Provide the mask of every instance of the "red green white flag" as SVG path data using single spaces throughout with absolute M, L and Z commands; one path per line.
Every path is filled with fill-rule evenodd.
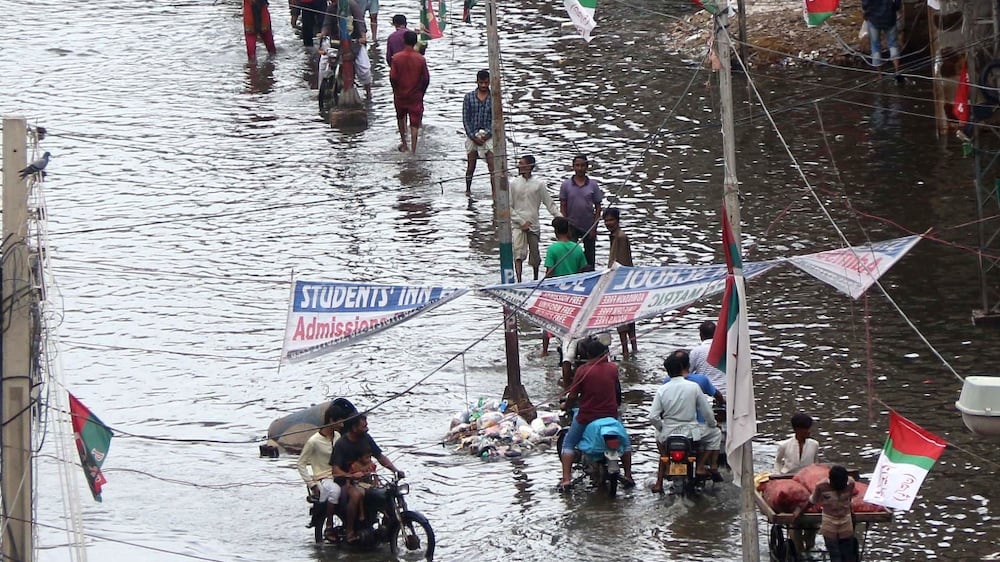
M 573 24 L 585 41 L 589 43 L 593 38 L 590 34 L 596 26 L 594 18 L 597 4 L 597 0 L 564 0 L 564 4 L 568 14 Z
M 739 241 L 734 238 L 727 214 L 724 209 L 721 214 L 723 226 L 723 242 L 728 271 L 725 289 L 715 335 L 707 358 L 708 362 L 726 374 L 726 389 L 727 428 L 726 451 L 729 465 L 732 469 L 735 483 L 740 486 L 744 455 L 753 454 L 748 448 L 743 448 L 756 434 L 756 416 L 750 351 L 749 330 L 745 284 Z M 718 331 L 724 326 L 726 331 L 724 338 Z
M 917 493 L 927 474 L 946 447 L 946 441 L 927 431 L 894 411 L 890 411 L 889 435 L 876 466 L 871 482 L 863 501 L 899 510 L 910 510 Z
M 100 469 L 107 455 L 111 439 L 113 434 L 108 427 L 74 396 L 69 392 L 70 411 L 74 437 L 86 478 L 94 498 L 98 502 L 102 501 L 101 494 L 102 486 L 107 482 Z
M 809 27 L 819 26 L 835 13 L 839 8 L 839 0 L 804 0 L 804 17 L 806 22 Z
M 713 15 L 719 14 L 725 6 L 724 0 L 693 0 L 695 5 Z M 719 6 L 721 2 L 722 6 Z
M 421 0 L 420 22 L 422 38 L 425 40 L 435 39 L 443 37 L 443 31 L 446 26 L 446 18 L 447 9 L 446 0 L 439 0 L 437 14 L 433 5 L 433 0 Z

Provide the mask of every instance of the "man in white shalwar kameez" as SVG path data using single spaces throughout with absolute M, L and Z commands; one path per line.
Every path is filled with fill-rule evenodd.
M 513 250 L 517 282 L 522 280 L 523 261 L 526 257 L 534 272 L 534 280 L 538 279 L 541 256 L 539 248 L 540 229 L 539 224 L 539 208 L 543 203 L 553 217 L 561 216 L 560 210 L 554 202 L 544 183 L 532 175 L 535 167 L 535 157 L 529 154 L 521 157 L 518 162 L 519 176 L 509 183 L 510 196 Z

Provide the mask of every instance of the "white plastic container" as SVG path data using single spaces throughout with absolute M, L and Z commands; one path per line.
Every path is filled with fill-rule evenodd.
M 965 380 L 959 400 L 955 404 L 957 409 L 961 412 L 964 424 L 973 432 L 980 435 L 992 437 L 1000 437 L 1000 377 L 990 376 L 969 376 Z

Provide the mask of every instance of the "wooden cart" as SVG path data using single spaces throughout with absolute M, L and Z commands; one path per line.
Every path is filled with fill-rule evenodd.
M 770 561 L 775 562 L 801 562 L 807 560 L 826 560 L 826 552 L 813 550 L 802 554 L 798 550 L 802 545 L 796 545 L 790 538 L 789 531 L 794 528 L 810 530 L 819 530 L 822 514 L 813 512 L 803 513 L 796 522 L 792 513 L 776 513 L 766 502 L 759 491 L 755 490 L 754 498 L 759 509 L 771 525 L 769 543 Z M 881 522 L 890 522 L 893 516 L 891 512 L 884 509 L 874 512 L 854 512 L 855 529 L 860 547 L 859 561 L 863 559 L 865 548 L 865 537 L 871 524 Z

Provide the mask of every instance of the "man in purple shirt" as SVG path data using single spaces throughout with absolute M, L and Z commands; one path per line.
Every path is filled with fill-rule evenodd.
M 407 21 L 405 16 L 401 14 L 395 14 L 391 21 L 396 30 L 387 38 L 386 45 L 386 58 L 387 64 L 391 69 L 391 64 L 393 56 L 404 49 L 404 35 L 407 30 Z
M 598 186 L 598 182 L 587 176 L 588 162 L 586 155 L 579 155 L 573 158 L 574 175 L 563 182 L 560 191 L 560 208 L 562 215 L 569 220 L 571 227 L 571 237 L 575 242 L 583 238 L 584 252 L 587 262 L 591 266 L 595 266 L 596 242 L 597 235 L 596 224 L 601 218 L 603 193 Z

